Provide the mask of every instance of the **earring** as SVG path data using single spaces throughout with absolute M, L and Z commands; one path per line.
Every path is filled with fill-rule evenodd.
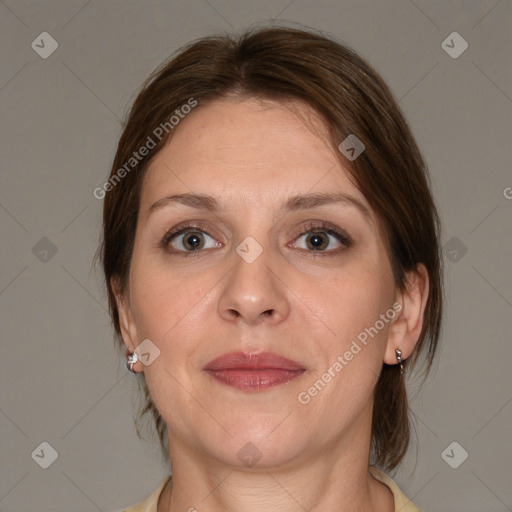
M 129 371 L 135 374 L 138 372 L 134 371 L 133 366 L 138 360 L 138 357 L 136 353 L 132 353 L 128 355 L 127 358 L 126 366 Z
M 395 352 L 397 360 L 400 365 L 400 375 L 403 375 L 404 371 L 403 365 L 402 362 L 402 353 L 399 349 L 395 349 Z

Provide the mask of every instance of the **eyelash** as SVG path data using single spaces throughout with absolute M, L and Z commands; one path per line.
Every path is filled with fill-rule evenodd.
M 321 256 L 332 256 L 336 255 L 352 246 L 353 241 L 345 232 L 334 229 L 330 223 L 323 221 L 311 221 L 302 227 L 302 233 L 293 240 L 296 240 L 307 234 L 318 232 L 329 234 L 338 240 L 344 247 L 332 250 L 313 250 L 299 249 L 310 253 L 312 257 Z M 206 227 L 199 222 L 194 224 L 190 224 L 174 229 L 169 230 L 164 236 L 159 245 L 160 248 L 166 250 L 172 254 L 188 257 L 201 254 L 202 250 L 192 251 L 185 251 L 177 250 L 169 251 L 168 247 L 171 241 L 178 236 L 186 233 L 190 231 L 196 231 L 204 233 L 213 238 L 208 232 Z

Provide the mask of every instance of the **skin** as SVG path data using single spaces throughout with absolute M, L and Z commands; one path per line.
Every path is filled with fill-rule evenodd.
M 310 107 L 299 102 L 285 103 L 233 97 L 201 105 L 180 122 L 167 146 L 152 161 L 143 186 L 127 293 L 117 295 L 123 340 L 130 353 L 145 339 L 150 339 L 161 352 L 151 365 L 135 364 L 135 371 L 144 371 L 153 401 L 168 426 L 172 480 L 161 493 L 157 511 L 245 511 L 278 510 L 284 512 L 312 511 L 393 512 L 394 502 L 390 489 L 368 473 L 373 393 L 382 364 L 396 364 L 395 348 L 401 349 L 404 360 L 411 354 L 420 334 L 428 291 L 428 278 L 423 265 L 409 275 L 409 288 L 404 292 L 395 289 L 390 263 L 375 216 L 364 196 L 350 180 L 335 151 L 328 143 L 324 125 Z M 202 370 L 207 363 L 218 356 L 233 351 L 258 352 L 270 350 L 300 363 L 307 369 L 299 379 L 263 391 L 245 392 L 223 385 Z M 298 394 L 309 389 L 366 328 L 372 326 L 396 302 L 403 308 L 307 405 L 299 403 Z M 353 196 L 368 209 L 369 217 L 348 203 L 336 203 L 299 211 L 283 212 L 280 205 L 291 195 L 335 191 Z M 215 212 L 172 203 L 148 213 L 152 204 L 166 196 L 179 193 L 207 194 L 217 198 L 225 210 Z M 182 244 L 185 236 L 177 236 L 166 249 L 159 244 L 168 230 L 187 221 L 201 221 L 206 229 L 199 235 L 205 246 L 194 254 Z M 348 234 L 354 243 L 348 248 L 321 228 L 302 229 L 307 221 L 327 221 Z M 264 250 L 251 264 L 241 258 L 235 248 L 250 235 Z M 256 446 L 262 457 L 253 467 L 246 467 L 236 454 L 249 442 Z M 306 245 L 312 231 L 328 244 L 323 253 Z

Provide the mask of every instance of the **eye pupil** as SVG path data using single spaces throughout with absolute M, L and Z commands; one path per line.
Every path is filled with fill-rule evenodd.
M 325 242 L 324 238 L 323 241 L 321 236 L 317 234 L 315 234 L 308 237 L 309 243 L 308 241 L 308 246 L 311 245 L 311 248 L 314 250 L 322 249 L 326 247 L 328 243 Z
M 198 247 L 201 248 L 204 243 L 201 239 L 197 232 L 188 232 L 192 234 L 189 234 L 183 239 L 184 245 L 187 248 L 197 249 Z

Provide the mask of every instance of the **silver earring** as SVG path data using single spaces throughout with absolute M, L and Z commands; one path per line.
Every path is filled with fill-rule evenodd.
M 400 375 L 403 375 L 404 371 L 403 365 L 402 362 L 402 354 L 401 350 L 397 349 L 395 349 L 395 352 L 397 360 L 400 365 Z
M 402 351 L 397 349 L 395 349 L 396 359 L 397 360 L 400 367 L 400 375 L 403 375 L 404 373 L 404 367 L 402 363 Z
M 137 372 L 133 370 L 133 365 L 138 361 L 138 357 L 136 353 L 132 353 L 127 356 L 127 360 L 126 365 L 128 370 L 133 373 L 136 374 Z

